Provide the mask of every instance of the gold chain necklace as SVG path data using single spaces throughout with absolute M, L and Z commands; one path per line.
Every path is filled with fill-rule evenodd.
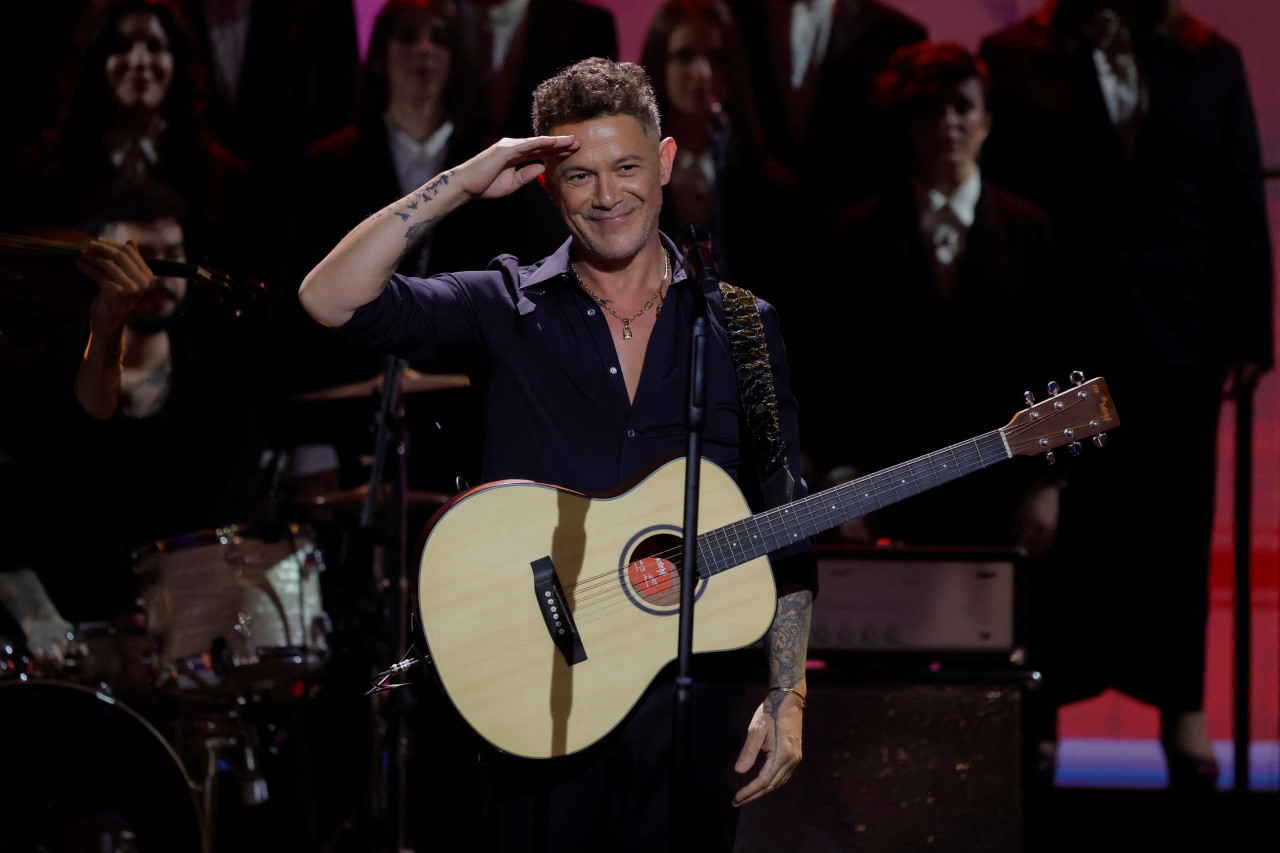
M 571 268 L 579 283 L 586 293 L 594 299 L 603 308 L 623 323 L 623 337 L 625 341 L 634 337 L 629 323 L 638 318 L 650 309 L 658 298 L 670 274 L 670 261 L 669 254 L 664 248 L 664 273 L 658 289 L 638 312 L 630 317 L 624 317 L 619 314 L 588 286 L 578 271 L 575 263 L 571 261 Z

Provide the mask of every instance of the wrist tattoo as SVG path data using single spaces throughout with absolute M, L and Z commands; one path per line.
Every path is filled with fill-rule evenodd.
M 807 589 L 782 596 L 778 601 L 778 610 L 768 636 L 767 646 L 772 684 L 792 685 L 804 678 L 813 594 Z

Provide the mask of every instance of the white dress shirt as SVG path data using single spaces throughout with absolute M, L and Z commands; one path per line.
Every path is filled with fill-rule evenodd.
M 484 27 L 491 35 L 491 69 L 482 69 L 486 72 L 495 72 L 502 68 L 516 31 L 520 25 L 527 11 L 530 0 L 501 0 L 484 7 L 483 14 Z
M 388 119 L 386 124 L 391 153 L 400 191 L 404 195 L 416 190 L 443 170 L 448 145 L 454 129 L 453 122 L 447 121 L 423 142 L 419 143 Z
M 790 32 L 791 62 L 790 77 L 792 89 L 800 89 L 810 66 L 821 64 L 826 54 L 832 27 L 832 17 L 835 0 L 794 0 L 791 5 L 791 21 Z
M 950 196 L 936 189 L 917 188 L 917 204 L 920 211 L 921 227 L 926 243 L 930 247 L 936 269 L 950 270 L 962 253 L 965 245 L 968 231 L 974 222 L 976 205 L 981 192 L 981 180 L 980 171 L 976 166 L 971 174 Z

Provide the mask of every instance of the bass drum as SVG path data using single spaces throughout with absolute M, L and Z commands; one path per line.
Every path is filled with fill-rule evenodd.
M 202 819 L 191 781 L 177 754 L 149 723 L 126 705 L 85 686 L 55 681 L 29 680 L 0 680 L 0 724 L 5 742 L 0 781 L 0 806 L 5 816 L 0 822 L 0 850 L 76 853 L 170 851 L 200 853 L 202 846 Z

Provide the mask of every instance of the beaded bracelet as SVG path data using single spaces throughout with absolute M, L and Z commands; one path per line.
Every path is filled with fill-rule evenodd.
M 770 691 L 779 691 L 796 695 L 800 701 L 802 710 L 807 709 L 807 703 L 805 695 L 799 691 L 792 688 L 777 686 L 770 687 Z

